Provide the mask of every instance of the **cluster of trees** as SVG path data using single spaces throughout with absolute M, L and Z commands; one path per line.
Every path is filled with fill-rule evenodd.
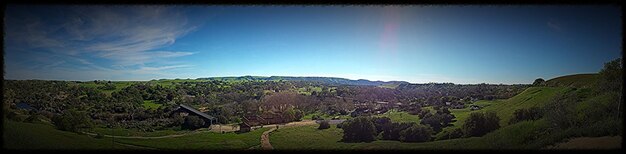
M 440 108 L 439 107 L 435 107 L 436 112 L 437 113 L 433 114 L 427 110 L 422 110 L 422 112 L 417 116 L 419 116 L 421 120 L 420 124 L 428 125 L 432 128 L 435 133 L 439 133 L 444 128 L 449 126 L 453 126 L 449 123 L 455 122 L 455 116 L 451 114 L 452 113 L 448 110 L 449 109 L 444 107 Z
M 180 81 L 167 81 L 129 82 L 127 87 L 115 87 L 123 85 L 105 81 L 94 81 L 97 86 L 84 86 L 82 82 L 64 81 L 18 80 L 4 80 L 4 96 L 7 113 L 11 113 L 16 103 L 26 103 L 34 108 L 33 114 L 42 115 L 50 119 L 56 115 L 60 115 L 71 108 L 75 108 L 87 114 L 95 125 L 101 125 L 112 127 L 134 128 L 148 131 L 183 126 L 184 120 L 171 116 L 172 110 L 180 103 L 203 109 L 206 113 L 217 117 L 219 123 L 236 123 L 241 121 L 241 117 L 247 113 L 254 112 L 258 114 L 270 111 L 281 115 L 286 122 L 299 120 L 305 115 L 310 113 L 319 112 L 330 115 L 346 115 L 355 110 L 355 103 L 372 103 L 382 101 L 392 103 L 414 104 L 418 106 L 445 106 L 445 102 L 466 103 L 471 96 L 493 95 L 499 92 L 515 92 L 518 86 L 487 85 L 479 86 L 469 86 L 449 84 L 426 84 L 422 85 L 406 84 L 394 89 L 370 86 L 337 85 L 308 81 L 256 81 L 234 82 L 215 80 L 201 80 L 192 82 Z M 321 91 L 315 91 L 308 94 L 297 93 L 299 88 L 321 87 Z M 161 106 L 156 109 L 146 109 L 143 105 L 144 101 L 154 102 Z M 472 92 L 460 92 L 454 87 L 481 87 Z M 436 119 L 447 119 L 435 114 Z M 508 88 L 510 90 L 495 90 Z M 482 89 L 487 93 L 480 93 Z M 439 130 L 436 125 L 434 130 Z
M 360 116 L 346 121 L 341 124 L 341 130 L 342 128 L 344 133 L 343 136 L 342 141 L 347 142 L 370 142 L 376 140 L 380 133 L 383 140 L 396 140 L 404 142 L 419 142 L 430 141 L 434 132 L 430 126 L 418 124 L 414 122 L 410 123 L 397 123 L 391 122 L 390 118 L 384 117 L 372 117 Z

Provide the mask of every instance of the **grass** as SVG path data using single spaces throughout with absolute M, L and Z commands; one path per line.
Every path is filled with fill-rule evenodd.
M 550 101 L 555 96 L 560 93 L 565 92 L 571 88 L 559 87 L 530 87 L 521 93 L 511 98 L 504 100 L 496 100 L 488 101 L 484 100 L 478 101 L 473 104 L 483 107 L 479 110 L 472 111 L 468 108 L 462 109 L 452 109 L 450 110 L 453 115 L 455 115 L 457 121 L 452 123 L 455 126 L 448 127 L 443 129 L 451 129 L 458 128 L 462 125 L 464 120 L 468 117 L 471 112 L 486 112 L 491 111 L 496 113 L 500 119 L 500 126 L 507 126 L 509 121 L 513 116 L 514 111 L 518 109 L 536 107 L 541 107 Z
M 462 146 L 465 144 L 469 144 L 478 139 L 476 138 L 456 139 L 431 142 L 413 143 L 407 143 L 398 141 L 380 140 L 367 143 L 366 142 L 356 143 L 349 143 L 341 142 L 343 130 L 335 127 L 337 126 L 332 124 L 330 129 L 318 130 L 316 126 L 308 126 L 285 128 L 280 129 L 274 132 L 270 136 L 270 142 L 275 149 L 296 149 L 300 150 L 315 149 L 436 149 L 473 148 L 470 146 Z
M 172 135 L 189 133 L 189 131 L 183 130 L 179 130 L 181 131 L 171 129 L 163 130 L 159 130 L 152 132 L 145 132 L 137 130 L 128 129 L 122 128 L 108 128 L 96 127 L 98 128 L 94 128 L 89 132 L 106 135 L 121 136 L 143 136 L 147 137 L 162 136 Z
M 353 118 L 349 115 L 335 115 L 335 116 L 326 114 L 324 113 L 318 112 L 313 113 L 307 114 L 303 116 L 302 120 L 312 120 L 312 117 L 315 115 L 317 115 L 324 119 L 329 120 L 336 116 L 338 116 L 339 116 L 339 119 L 349 119 Z
M 144 100 L 142 105 L 143 105 L 144 108 L 150 110 L 155 110 L 159 108 L 159 107 L 163 105 L 161 104 L 154 103 L 154 100 Z
M 5 120 L 4 127 L 4 148 L 11 149 L 118 149 L 122 148 L 124 149 L 144 147 L 148 147 L 160 149 L 246 149 L 260 144 L 260 137 L 263 131 L 269 130 L 264 128 L 247 133 L 238 134 L 234 133 L 227 133 L 223 134 L 210 132 L 193 134 L 172 138 L 150 139 L 132 139 L 112 138 L 106 137 L 99 139 L 87 135 L 83 135 L 71 132 L 61 131 L 49 125 L 26 123 Z M 140 134 L 143 136 L 159 136 L 183 133 L 183 132 L 175 132 L 171 130 L 156 132 Z M 116 135 L 125 136 L 124 133 L 129 136 L 133 135 L 133 130 L 116 129 Z M 95 128 L 94 131 L 106 134 L 110 129 Z M 128 145 L 140 146 L 134 147 Z
M 118 148 L 126 149 L 131 148 L 127 146 L 116 144 L 109 138 L 96 139 L 96 138 L 71 132 L 61 131 L 56 129 L 52 126 L 49 125 L 26 123 L 10 121 L 5 119 L 3 134 L 4 136 L 4 148 L 11 149 L 120 149 Z
M 416 143 L 410 143 L 397 141 L 379 140 L 367 143 L 363 142 L 359 143 L 345 143 L 341 141 L 343 130 L 336 128 L 336 125 L 331 125 L 331 128 L 323 130 L 318 130 L 316 126 L 308 126 L 285 128 L 280 129 L 274 132 L 270 136 L 270 141 L 275 149 L 539 149 L 560 141 L 569 133 L 565 132 L 549 133 L 548 124 L 545 120 L 539 120 L 537 121 L 523 121 L 497 130 L 482 137 L 463 138 L 437 141 Z
M 270 128 L 262 128 L 247 133 L 237 134 L 233 132 L 224 134 L 211 132 L 194 134 L 178 137 L 169 138 L 151 139 L 114 139 L 118 142 L 138 146 L 155 148 L 160 149 L 246 149 L 260 144 L 260 137 L 263 132 Z
M 581 88 L 586 87 L 591 87 L 598 79 L 599 74 L 574 74 L 576 75 L 571 75 L 563 76 L 551 79 L 546 81 L 546 84 L 550 86 L 571 87 Z
M 419 124 L 420 123 L 420 119 L 418 115 L 412 115 L 406 112 L 401 112 L 394 110 L 390 110 L 384 114 L 376 115 L 378 117 L 389 117 L 392 121 L 393 122 L 415 122 Z

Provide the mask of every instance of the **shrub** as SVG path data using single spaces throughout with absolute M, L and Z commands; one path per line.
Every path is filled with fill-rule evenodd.
M 499 128 L 499 119 L 496 114 L 495 112 L 488 112 L 484 113 L 478 112 L 473 112 L 475 113 L 471 113 L 464 123 L 462 127 L 465 136 L 482 136 L 490 132 Z
M 386 140 L 400 140 L 400 133 L 401 131 L 406 129 L 415 124 L 417 123 L 412 122 L 414 123 L 392 123 L 388 129 L 383 130 L 382 135 L 383 139 Z
M 454 139 L 463 137 L 463 132 L 461 128 L 454 128 L 456 129 L 449 130 L 445 130 L 440 133 L 437 134 L 437 136 L 435 140 L 441 140 Z
M 322 120 L 320 116 L 318 115 L 313 115 L 312 118 L 312 120 Z
M 376 129 L 376 134 L 378 134 L 382 132 L 384 130 L 389 129 L 389 128 L 391 125 L 391 119 L 387 117 L 375 117 L 373 118 L 372 118 L 374 125 Z
M 533 108 L 523 109 L 519 109 L 515 111 L 513 115 L 514 115 L 509 122 L 511 124 L 513 124 L 521 121 L 530 120 L 536 120 L 540 118 L 541 118 L 541 110 L 537 107 L 531 107 Z
M 190 116 L 185 117 L 184 123 L 183 124 L 183 128 L 193 130 L 200 128 L 202 128 L 205 124 L 204 120 L 200 119 L 199 117 L 190 115 Z
M 88 129 L 92 127 L 92 123 L 91 119 L 87 114 L 87 113 L 83 111 L 79 111 L 75 109 L 70 109 L 65 111 L 64 110 L 63 114 L 59 115 L 53 117 L 53 123 L 57 129 L 65 131 L 79 132 L 84 129 Z
M 349 120 L 345 121 L 342 127 L 344 133 L 343 136 L 342 140 L 345 142 L 367 142 L 375 140 L 375 131 L 376 133 L 375 127 L 372 121 L 367 117 L 360 116 Z
M 337 123 L 336 128 L 342 128 L 343 124 L 343 122 L 338 124 Z
M 578 122 L 577 121 L 574 115 L 575 112 L 576 100 L 573 100 L 571 94 L 566 93 L 564 94 L 560 94 L 556 96 L 549 102 L 543 107 L 544 112 L 544 116 L 546 119 L 552 126 L 564 129 L 572 126 L 576 126 Z
M 330 128 L 330 125 L 328 120 L 323 120 L 322 122 L 321 120 L 319 127 L 317 128 L 321 130 L 322 129 L 326 129 Z
M 604 64 L 604 66 L 600 72 L 599 71 L 599 76 L 598 83 L 600 86 L 600 90 L 605 91 L 613 91 L 617 92 L 621 91 L 622 84 L 623 80 L 622 77 L 623 71 L 621 63 L 622 63 L 621 58 L 617 58 L 617 59 L 611 61 Z
M 25 122 L 34 123 L 45 123 L 46 121 L 45 119 L 47 118 L 43 116 L 38 114 L 33 114 L 35 115 L 27 116 L 29 117 L 24 120 Z
M 405 142 L 420 142 L 429 141 L 431 140 L 431 136 L 433 132 L 432 128 L 428 126 L 422 125 L 413 124 L 412 126 L 400 132 L 400 141 Z
M 303 111 L 299 110 L 300 109 L 295 109 L 295 119 L 293 120 L 297 121 L 301 121 L 304 116 L 304 115 Z

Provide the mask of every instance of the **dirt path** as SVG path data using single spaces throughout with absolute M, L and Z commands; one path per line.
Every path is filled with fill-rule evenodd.
M 265 125 L 262 127 L 271 128 L 270 130 L 263 132 L 263 134 L 261 136 L 261 147 L 259 147 L 263 150 L 272 150 L 273 148 L 271 144 L 269 139 L 269 135 L 274 131 L 281 128 L 292 127 L 304 126 L 309 125 L 315 125 L 316 123 L 315 121 L 311 120 L 303 120 L 305 121 L 291 122 L 284 124 L 280 124 Z M 258 126 L 253 128 L 257 129 L 255 128 L 261 128 L 261 126 Z
M 272 150 L 273 148 L 269 141 L 269 134 L 273 131 L 277 129 L 278 128 L 274 127 L 269 130 L 264 132 L 263 133 L 261 137 L 261 149 L 264 150 Z
M 623 147 L 621 147 L 622 137 L 620 136 L 605 136 L 603 137 L 581 137 L 573 138 L 561 143 L 555 144 L 557 145 L 547 147 L 546 149 L 619 149 Z

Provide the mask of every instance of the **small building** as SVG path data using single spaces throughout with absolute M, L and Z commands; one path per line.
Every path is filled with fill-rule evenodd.
M 480 106 L 476 105 L 472 105 L 474 104 L 470 105 L 470 110 L 479 110 L 480 108 Z
M 190 115 L 190 114 L 193 115 L 197 116 L 204 120 L 205 124 L 204 128 L 205 127 L 207 127 L 211 125 L 218 120 L 216 118 L 205 113 L 201 112 L 197 110 L 192 107 L 182 104 L 181 104 L 175 109 L 174 110 L 174 114 L 179 114 L 184 117 Z

